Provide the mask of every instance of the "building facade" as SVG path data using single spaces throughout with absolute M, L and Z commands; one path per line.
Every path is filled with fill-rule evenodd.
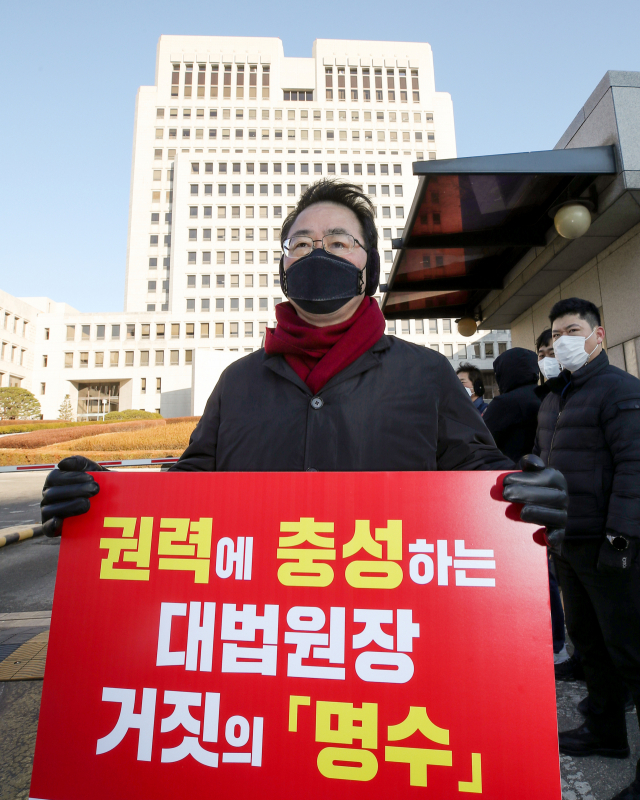
M 155 86 L 141 87 L 136 100 L 124 312 L 109 314 L 82 313 L 46 298 L 0 298 L 8 327 L 2 329 L 3 358 L 11 356 L 8 364 L 0 362 L 4 385 L 18 381 L 39 396 L 45 418 L 54 418 L 67 393 L 79 418 L 94 418 L 114 409 L 139 408 L 172 416 L 202 413 L 203 400 L 229 361 L 260 347 L 266 327 L 275 325 L 275 307 L 283 298 L 279 282 L 280 226 L 307 185 L 323 177 L 348 180 L 362 187 L 374 204 L 380 239 L 382 281 L 393 260 L 392 239 L 400 237 L 417 183 L 410 166 L 415 160 L 456 157 L 452 99 L 435 88 L 431 47 L 422 43 L 316 40 L 311 58 L 285 58 L 281 40 L 269 38 L 161 36 L 157 50 Z M 490 375 L 492 359 L 510 344 L 507 331 L 483 332 L 466 341 L 458 335 L 454 319 L 389 323 L 388 332 L 444 352 L 454 366 L 469 359 Z
M 495 326 L 510 328 L 515 345 L 533 350 L 537 336 L 550 326 L 548 314 L 558 300 L 576 296 L 591 301 L 598 307 L 606 333 L 605 346 L 611 363 L 635 376 L 640 377 L 640 230 L 640 72 L 609 71 L 605 74 L 554 149 L 567 149 L 608 145 L 615 147 L 617 174 L 601 176 L 596 182 L 597 208 L 592 213 L 592 224 L 585 235 L 575 240 L 563 239 L 551 229 L 546 246 L 530 250 L 506 277 L 503 288 L 488 295 L 479 311 L 487 328 Z

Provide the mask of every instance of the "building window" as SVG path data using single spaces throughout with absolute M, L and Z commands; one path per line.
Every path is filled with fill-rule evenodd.
M 72 368 L 73 366 L 73 354 L 72 352 L 68 352 L 66 353 L 65 354 L 65 368 Z
M 114 340 L 119 340 L 120 338 L 120 326 L 119 324 L 117 325 L 112 325 L 111 328 L 111 339 Z
M 142 378 L 141 381 L 141 394 L 146 394 L 146 378 Z
M 201 323 L 200 328 L 200 338 L 209 338 L 209 323 Z
M 110 367 L 118 367 L 119 365 L 119 351 L 111 351 L 110 354 Z
M 149 365 L 149 352 L 148 350 L 146 351 L 140 351 L 140 366 L 143 367 L 148 367 Z
M 215 323 L 215 337 L 218 338 L 223 338 L 224 336 L 224 323 Z
M 156 378 L 156 392 L 159 393 L 161 392 L 161 385 L 162 387 L 161 380 L 163 379 L 159 378 Z
M 134 351 L 125 351 L 125 366 L 128 367 L 133 367 L 134 365 Z
M 158 366 L 163 366 L 164 364 L 164 351 L 162 350 L 156 350 L 155 353 L 155 365 Z
M 505 342 L 499 342 L 498 345 L 498 355 L 499 355 L 506 352 L 507 348 L 507 343 Z
M 453 359 L 453 345 L 451 344 L 444 344 L 443 347 L 444 356 L 450 359 Z
M 94 357 L 95 367 L 100 368 L 104 367 L 104 352 L 95 352 Z
M 161 323 L 163 324 L 157 324 L 156 327 L 156 339 L 164 339 L 165 337 L 165 324 Z
M 186 300 L 186 308 L 187 312 L 194 312 L 195 310 L 195 300 L 194 298 L 190 298 Z
M 179 364 L 179 350 L 171 350 L 170 353 L 170 365 L 173 366 L 178 366 Z

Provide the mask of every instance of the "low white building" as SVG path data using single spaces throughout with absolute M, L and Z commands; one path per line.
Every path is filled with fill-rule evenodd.
M 286 58 L 279 39 L 233 37 L 161 36 L 157 51 L 155 86 L 140 88 L 136 102 L 124 313 L 84 313 L 46 298 L 15 298 L 0 292 L 0 385 L 23 385 L 39 397 L 44 418 L 55 418 L 67 393 L 78 418 L 95 418 L 112 409 L 140 408 L 170 416 L 199 414 L 221 370 L 234 359 L 261 346 L 266 327 L 275 325 L 275 306 L 283 299 L 278 276 L 280 226 L 302 191 L 320 177 L 337 177 L 357 183 L 372 199 L 378 220 L 383 283 L 394 258 L 390 239 L 400 237 L 416 186 L 412 161 L 456 156 L 451 96 L 435 90 L 431 47 L 423 43 L 316 40 L 311 58 Z M 467 359 L 489 374 L 493 358 L 510 344 L 508 331 L 480 332 L 469 340 L 459 336 L 453 319 L 389 323 L 388 332 L 443 352 L 455 367 Z

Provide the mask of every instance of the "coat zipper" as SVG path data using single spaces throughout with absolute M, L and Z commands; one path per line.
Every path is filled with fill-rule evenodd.
M 548 466 L 552 465 L 551 464 L 551 457 L 553 449 L 555 437 L 559 421 L 562 414 L 564 410 L 561 410 L 558 415 L 554 429 L 549 453 Z

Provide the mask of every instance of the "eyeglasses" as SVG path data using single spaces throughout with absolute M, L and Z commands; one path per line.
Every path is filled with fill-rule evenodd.
M 306 256 L 312 252 L 316 243 L 320 241 L 324 250 L 332 255 L 343 256 L 350 254 L 354 250 L 356 246 L 363 247 L 363 245 L 354 237 L 348 234 L 332 234 L 323 237 L 321 240 L 314 240 L 310 237 L 306 236 L 294 236 L 284 241 L 283 248 L 286 255 L 290 258 L 298 258 Z

